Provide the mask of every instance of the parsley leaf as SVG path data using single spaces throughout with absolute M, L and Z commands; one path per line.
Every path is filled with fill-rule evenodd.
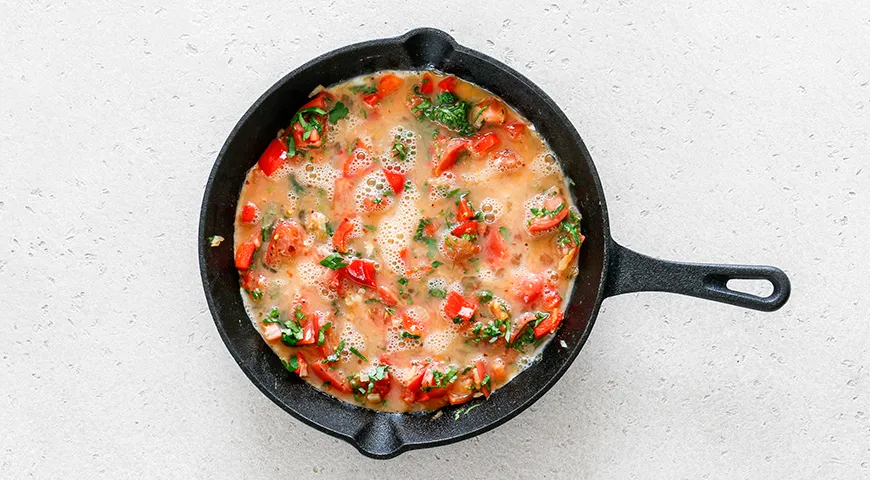
M 431 287 L 428 292 L 430 296 L 442 299 L 446 299 L 447 293 L 444 289 L 432 288 Z
M 349 347 L 349 352 L 360 358 L 362 360 L 366 362 L 368 362 L 367 358 L 363 355 L 354 347 Z
M 332 108 L 329 113 L 329 122 L 333 124 L 337 124 L 337 121 L 347 116 L 349 112 L 348 108 L 343 104 L 345 103 L 338 101 Z
M 337 362 L 340 358 L 345 346 L 345 341 L 343 340 L 339 343 L 338 347 L 333 354 L 330 355 L 323 360 L 323 363 L 332 363 Z
M 319 262 L 319 264 L 330 269 L 335 270 L 345 267 L 349 265 L 341 255 L 337 253 L 333 253 L 328 256 Z
M 331 328 L 332 324 L 331 322 L 328 322 L 322 326 L 321 327 L 318 331 L 317 340 L 317 346 L 321 346 L 324 345 L 325 341 L 325 333 L 327 329 Z

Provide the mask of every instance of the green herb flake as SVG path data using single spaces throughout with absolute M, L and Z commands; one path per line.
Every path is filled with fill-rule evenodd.
M 430 288 L 428 292 L 430 296 L 437 298 L 444 299 L 446 298 L 447 294 L 446 290 L 442 289 L 434 288 Z
M 345 346 L 345 342 L 343 339 L 339 344 L 337 348 L 334 353 L 326 357 L 323 361 L 323 363 L 333 363 L 337 362 L 340 358 Z
M 506 227 L 503 226 L 499 228 L 499 231 L 501 235 L 505 241 L 510 241 L 512 237 L 510 230 Z
M 363 355 L 354 347 L 349 347 L 349 352 L 360 358 L 362 360 L 366 362 L 368 362 L 367 358 Z
M 345 267 L 349 265 L 341 255 L 337 253 L 333 253 L 328 256 L 319 262 L 319 264 L 330 269 L 335 270 Z
M 317 340 L 317 346 L 321 346 L 324 345 L 325 341 L 325 331 L 332 327 L 332 322 L 328 322 L 322 326 L 321 327 L 318 331 Z
M 336 124 L 338 120 L 345 118 L 349 112 L 348 108 L 346 107 L 344 103 L 339 101 L 332 108 L 329 113 L 329 123 Z

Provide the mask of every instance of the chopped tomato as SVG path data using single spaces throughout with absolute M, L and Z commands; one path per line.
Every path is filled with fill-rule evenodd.
M 418 336 L 425 332 L 426 328 L 426 322 L 422 319 L 415 316 L 411 316 L 406 313 L 402 313 L 402 327 L 410 334 Z
M 311 345 L 316 342 L 317 332 L 316 325 L 316 321 L 310 314 L 305 316 L 308 318 L 302 327 L 303 331 L 303 338 L 297 341 L 296 346 L 306 345 Z
M 434 378 L 434 371 L 430 366 L 426 371 L 422 379 L 420 388 L 421 392 L 417 397 L 416 401 L 420 402 L 424 402 L 434 398 L 442 397 L 447 394 L 447 388 L 441 387 L 436 387 L 437 384 Z
M 520 160 L 515 152 L 511 150 L 503 150 L 493 155 L 493 163 L 496 169 L 506 171 L 515 169 L 521 165 Z
M 457 83 L 457 78 L 453 76 L 449 76 L 439 81 L 437 85 L 441 90 L 453 93 L 456 87 Z
M 383 285 L 378 286 L 378 293 L 381 301 L 384 305 L 392 307 L 398 304 L 398 296 L 396 292 L 390 287 Z
M 287 150 L 285 142 L 283 140 L 276 138 L 271 141 L 267 148 L 260 157 L 258 161 L 258 165 L 259 167 L 267 177 L 272 175 L 277 170 L 285 163 Z
M 454 382 L 449 389 L 448 394 L 448 400 L 451 405 L 459 405 L 467 402 L 472 399 L 474 394 L 473 389 L 473 384 L 470 378 L 466 377 Z
M 351 387 L 339 376 L 338 372 L 331 370 L 324 363 L 317 361 L 310 364 L 309 367 L 316 376 L 321 379 L 324 383 L 329 382 L 329 387 L 339 392 L 347 394 L 351 393 Z
M 471 150 L 475 155 L 480 155 L 498 146 L 501 142 L 500 138 L 493 132 L 487 132 L 487 133 L 476 135 L 472 138 Z
M 427 95 L 432 93 L 434 89 L 434 84 L 431 75 L 428 73 L 423 73 L 422 80 L 420 88 L 420 93 Z
M 277 222 L 270 238 L 266 253 L 264 259 L 265 264 L 269 266 L 274 266 L 281 263 L 285 259 L 294 255 L 303 246 L 304 231 L 300 224 L 294 220 L 288 219 L 284 219 Z
M 469 140 L 465 138 L 454 138 L 449 141 L 441 155 L 433 171 L 434 176 L 439 176 L 444 172 L 450 169 L 456 162 L 459 156 L 462 152 L 467 150 L 470 144 Z
M 242 288 L 249 291 L 253 291 L 257 288 L 262 288 L 268 281 L 265 275 L 258 273 L 254 273 L 252 269 L 249 268 L 245 273 L 243 277 L 241 282 Z
M 335 231 L 333 236 L 332 243 L 337 251 L 343 253 L 348 251 L 347 242 L 347 236 L 354 230 L 354 223 L 348 218 L 344 218 Z
M 315 338 L 317 338 L 321 329 L 328 323 L 329 323 L 326 317 L 318 312 L 315 312 L 314 317 L 314 322 Z M 329 345 L 329 329 L 324 329 L 324 341 L 322 345 L 317 346 L 318 351 L 323 357 L 327 357 L 332 350 Z
M 393 74 L 388 73 L 381 77 L 379 81 L 377 87 L 378 93 L 382 98 L 394 92 L 400 88 L 404 81 L 399 77 Z
M 517 320 L 513 322 L 506 338 L 509 343 L 515 343 L 517 339 L 521 336 L 527 325 L 533 324 L 536 319 L 535 315 L 529 311 L 520 316 Z
M 280 326 L 276 323 L 270 323 L 265 326 L 263 335 L 265 340 L 270 343 L 273 343 L 281 339 L 282 335 L 282 330 Z
M 424 226 L 424 234 L 429 237 L 433 237 L 437 231 L 438 225 L 433 219 L 431 222 Z
M 520 278 L 513 286 L 513 292 L 515 296 L 522 300 L 527 304 L 531 304 L 533 302 L 540 296 L 543 286 L 544 279 L 540 275 L 532 273 L 529 273 Z
M 381 98 L 378 93 L 373 93 L 371 94 L 364 94 L 362 97 L 363 101 L 370 106 L 375 106 L 381 99 Z
M 542 291 L 542 306 L 549 310 L 556 309 L 561 304 L 562 298 L 558 290 L 553 284 L 548 282 L 544 287 Z
M 454 228 L 451 232 L 455 236 L 459 237 L 465 234 L 476 234 L 479 225 L 477 221 L 472 220 L 463 223 Z
M 446 301 L 444 308 L 445 313 L 449 319 L 454 319 L 457 317 L 465 321 L 469 321 L 475 315 L 478 306 L 473 302 L 467 300 L 460 294 L 455 291 L 452 291 L 447 294 Z
M 375 199 L 367 198 L 363 199 L 363 209 L 362 209 L 364 213 L 372 213 L 384 210 L 392 204 L 392 200 L 387 197 L 380 197 Z
M 334 181 L 333 205 L 333 209 L 336 214 L 341 215 L 349 213 L 354 210 L 354 196 L 355 190 L 354 181 L 348 178 L 339 177 Z
M 489 263 L 494 266 L 500 264 L 507 259 L 507 245 L 505 242 L 499 229 L 492 228 L 488 234 L 485 243 L 485 250 L 487 254 L 486 258 Z
M 414 374 L 409 382 L 405 387 L 405 391 L 403 395 L 403 400 L 408 403 L 413 403 L 416 401 L 416 397 L 420 392 L 420 388 L 422 384 L 423 379 L 426 373 L 425 368 L 424 370 Z
M 526 129 L 526 125 L 524 123 L 517 121 L 506 123 L 504 127 L 512 139 L 517 139 L 524 133 Z
M 457 210 L 456 219 L 459 222 L 465 222 L 472 219 L 474 216 L 474 212 L 469 203 L 465 195 L 460 198 Z
M 553 196 L 544 201 L 543 208 L 550 213 L 560 209 L 558 213 L 554 214 L 546 214 L 533 220 L 528 228 L 530 233 L 533 233 L 546 231 L 556 226 L 567 217 L 569 212 L 564 200 L 561 196 Z
M 256 217 L 258 213 L 258 209 L 256 205 L 252 202 L 248 202 L 242 207 L 241 218 L 241 222 L 252 223 Z
M 404 190 L 405 182 L 405 176 L 401 174 L 392 171 L 386 168 L 382 168 L 383 172 L 387 179 L 395 194 L 400 194 Z
M 561 311 L 553 311 L 550 315 L 534 328 L 535 339 L 540 338 L 556 331 L 564 318 L 564 313 Z
M 331 276 L 328 282 L 329 288 L 334 291 L 340 296 L 344 295 L 343 282 L 345 275 L 344 269 L 340 269 L 332 272 Z
M 376 289 L 375 270 L 374 264 L 371 260 L 355 259 L 350 262 L 350 264 L 342 269 L 348 278 L 362 285 Z
M 505 361 L 500 357 L 495 357 L 492 362 L 491 369 L 492 367 L 492 379 L 499 382 L 507 380 L 507 373 Z
M 305 138 L 305 129 L 299 122 L 293 123 L 292 132 L 296 149 L 302 149 L 317 148 L 322 146 L 322 137 L 320 132 L 315 128 L 313 128 L 309 131 L 308 138 Z M 325 115 L 321 115 L 321 124 L 323 129 L 326 129 Z
M 488 386 L 484 384 L 487 375 L 487 371 L 485 362 L 481 359 L 476 361 L 475 369 L 473 375 L 475 381 L 486 398 L 489 398 L 490 395 L 491 379 Z
M 299 376 L 304 378 L 308 376 L 308 365 L 305 359 L 301 354 L 302 353 L 297 353 L 296 356 L 298 364 L 298 368 L 294 372 L 298 374 Z
M 474 126 L 479 128 L 485 125 L 500 125 L 505 122 L 506 111 L 505 106 L 499 101 L 495 99 L 490 99 L 479 103 L 473 107 L 470 113 Z
M 301 107 L 300 110 L 303 110 L 309 108 L 318 108 L 325 111 L 327 110 L 326 106 L 327 100 L 329 97 L 327 93 L 321 92 L 315 97 Z
M 254 242 L 244 242 L 237 248 L 235 258 L 235 267 L 240 270 L 245 270 L 249 268 L 252 262 L 253 255 L 256 249 Z

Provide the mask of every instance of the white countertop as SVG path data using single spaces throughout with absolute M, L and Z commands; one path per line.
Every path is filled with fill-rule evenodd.
M 870 476 L 870 296 L 868 240 L 870 236 L 870 1 L 840 2 L 612 2 L 493 2 L 488 6 L 434 6 L 429 2 L 259 2 L 231 9 L 209 4 L 101 2 L 7 2 L 0 5 L 0 400 L 0 478 L 465 478 L 485 475 L 495 478 L 857 478 Z M 533 407 L 494 431 L 461 443 L 404 454 L 391 462 L 366 459 L 352 447 L 302 424 L 275 406 L 249 382 L 224 348 L 205 305 L 197 264 L 197 226 L 202 190 L 217 152 L 240 116 L 257 97 L 290 69 L 346 43 L 401 34 L 417 25 L 446 29 L 461 43 L 504 61 L 537 83 L 560 104 L 581 133 L 602 176 L 615 239 L 640 252 L 675 260 L 771 264 L 785 269 L 793 282 L 792 300 L 780 311 L 768 314 L 667 294 L 634 294 L 606 300 L 588 343 L 564 378 Z

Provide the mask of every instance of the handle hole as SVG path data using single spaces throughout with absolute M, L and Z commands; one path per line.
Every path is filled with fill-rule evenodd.
M 726 286 L 729 290 L 751 294 L 763 298 L 767 298 L 773 293 L 774 289 L 773 285 L 769 280 L 763 279 L 731 279 L 727 281 Z

